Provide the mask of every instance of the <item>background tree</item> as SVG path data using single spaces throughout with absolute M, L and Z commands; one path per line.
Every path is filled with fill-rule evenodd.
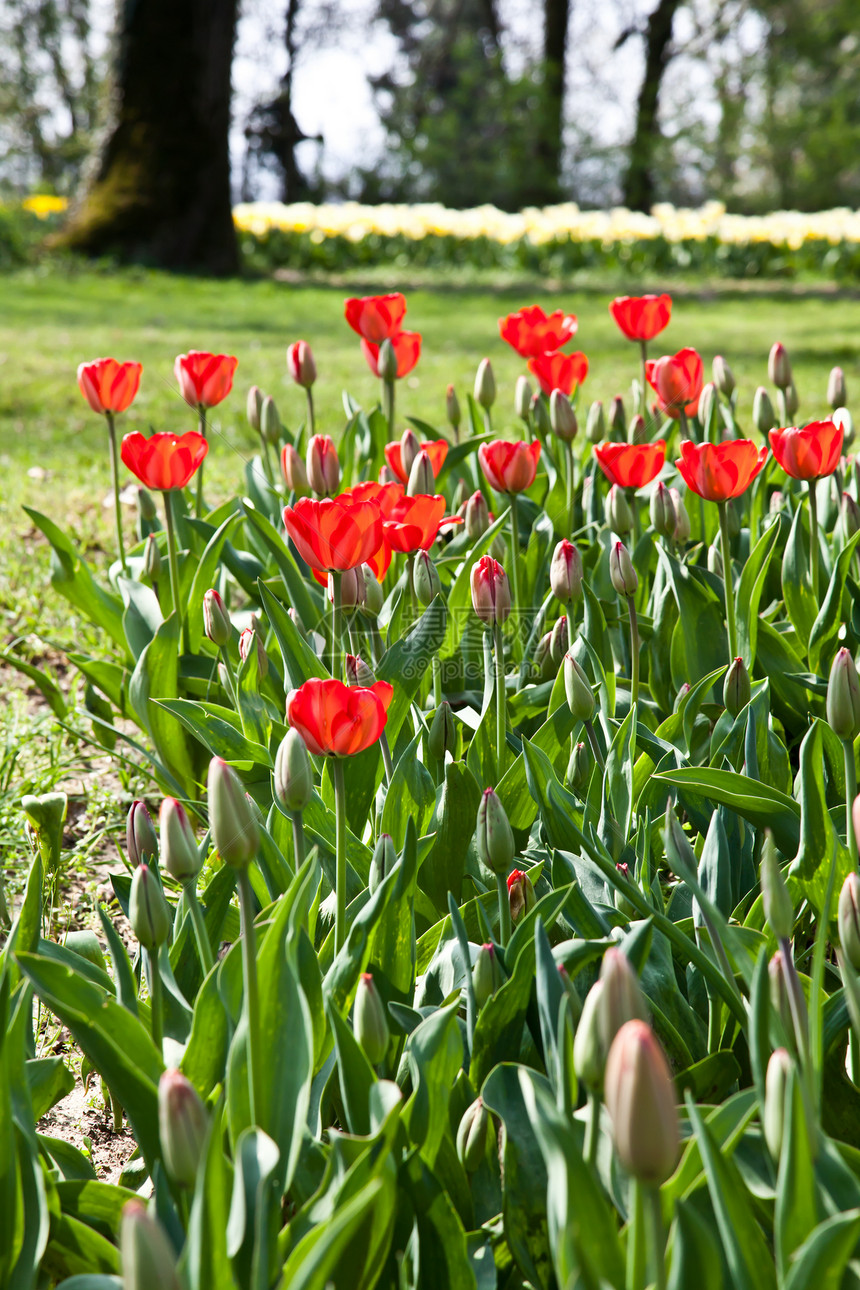
M 655 190 L 654 162 L 658 146 L 660 130 L 658 117 L 660 92 L 666 68 L 672 55 L 672 32 L 675 16 L 682 0 L 660 0 L 647 19 L 643 34 L 645 49 L 645 67 L 637 103 L 635 123 L 623 193 L 624 202 L 631 210 L 648 211 L 655 202 Z M 620 48 L 634 30 L 628 29 L 619 38 L 615 48 Z

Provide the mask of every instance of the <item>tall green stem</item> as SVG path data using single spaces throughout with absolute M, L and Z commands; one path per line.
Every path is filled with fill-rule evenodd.
M 331 654 L 331 670 L 333 678 L 337 680 L 341 680 L 342 618 L 342 574 L 340 570 L 331 571 L 332 589 L 332 631 Z
M 483 410 L 483 417 L 485 430 L 488 434 L 492 434 L 492 428 L 491 413 L 489 408 L 485 407 Z
M 843 744 L 845 771 L 846 793 L 846 839 L 853 869 L 858 869 L 858 845 L 853 826 L 852 811 L 854 800 L 857 795 L 857 778 L 853 744 L 852 740 L 844 740 Z
M 393 774 L 393 766 L 389 744 L 384 729 L 379 739 L 384 771 L 384 777 L 386 785 L 390 784 Z
M 119 495 L 118 459 L 114 413 L 107 411 L 106 416 L 109 434 L 110 457 L 113 489 L 118 551 L 123 576 L 128 576 L 122 529 L 121 505 Z
M 510 513 L 512 548 L 511 569 L 511 583 L 513 607 L 515 615 L 519 613 L 521 608 L 519 590 L 518 558 L 520 548 L 517 494 L 510 494 Z
M 640 670 L 640 641 L 636 611 L 633 596 L 627 596 L 630 625 L 631 649 L 631 709 L 637 703 L 639 692 Z
M 508 944 L 511 936 L 511 925 L 510 904 L 506 876 L 501 874 L 496 875 L 500 923 L 500 943 L 503 948 Z
M 335 929 L 335 953 L 339 952 L 344 943 L 346 931 L 346 810 L 343 764 L 341 759 L 335 758 L 331 762 L 335 793 L 336 823 L 336 906 Z
M 313 395 L 311 386 L 306 388 L 307 406 L 307 424 L 308 438 L 312 437 L 315 433 L 315 419 Z
M 395 384 L 394 380 L 385 380 L 383 383 L 383 389 L 385 413 L 388 424 L 388 441 L 393 443 L 395 436 Z
M 197 485 L 195 511 L 197 518 L 201 518 L 204 512 L 203 489 L 204 464 L 202 461 L 197 474 Z M 199 419 L 198 428 L 200 434 L 206 439 L 206 409 L 202 404 L 198 406 Z
M 727 625 L 729 649 L 729 666 L 738 657 L 738 653 L 731 557 L 729 542 L 727 503 L 723 501 L 718 503 L 723 563 L 723 570 Z
M 667 1284 L 665 1264 L 665 1234 L 659 1188 L 648 1186 L 645 1190 L 645 1204 L 648 1239 L 650 1250 L 652 1280 L 655 1290 L 665 1290 Z
M 504 773 L 504 764 L 506 721 L 506 704 L 504 654 L 501 625 L 497 622 L 494 627 L 495 669 L 496 725 L 497 776 L 500 781 Z
M 566 470 L 566 522 L 565 537 L 569 536 L 573 532 L 574 524 L 574 456 L 571 442 L 565 442 Z
M 184 892 L 193 925 L 204 977 L 208 975 L 214 965 L 214 959 L 202 910 L 196 892 L 196 877 L 184 885 Z
M 588 1090 L 588 1108 L 584 1146 L 583 1150 L 587 1163 L 593 1170 L 596 1166 L 599 1134 L 599 1127 L 601 1103 L 599 1094 L 592 1089 Z
M 151 1020 L 151 1031 L 153 1042 L 159 1054 L 163 1053 L 163 1026 L 162 983 L 158 958 L 158 948 L 146 951 L 150 998 Z
M 305 840 L 303 826 L 302 812 L 300 810 L 292 813 L 292 823 L 295 864 L 296 872 L 300 871 L 305 859 Z
M 574 645 L 573 601 L 572 599 L 569 599 L 566 604 L 567 638 L 568 646 L 568 650 L 572 650 Z
M 227 646 L 219 646 L 219 652 L 228 679 L 229 695 L 237 712 L 239 707 L 238 698 L 238 690 L 236 677 Z
M 165 507 L 171 587 L 174 611 L 177 615 L 180 632 L 181 645 L 183 652 L 188 652 L 187 630 L 181 593 L 179 577 L 178 554 L 173 506 L 173 490 L 168 490 L 163 493 Z
M 253 895 L 247 865 L 238 870 L 238 888 L 242 926 L 242 949 L 246 1012 L 248 1027 L 248 1054 L 249 1088 L 251 1120 L 255 1126 L 259 1123 L 257 1116 L 262 1104 L 262 1057 L 260 1049 L 259 1001 L 257 971 L 256 944 L 253 905 Z
M 809 479 L 809 504 L 810 538 L 809 565 L 811 586 L 815 605 L 817 610 L 819 603 L 819 550 L 817 512 L 816 479 Z
M 406 580 L 408 585 L 411 615 L 411 622 L 414 623 L 419 618 L 419 606 L 414 581 L 414 573 L 415 553 L 409 553 L 406 558 Z
M 645 1290 L 646 1245 L 642 1185 L 632 1177 L 629 1182 L 629 1206 L 627 1236 L 627 1259 L 625 1285 L 626 1290 Z

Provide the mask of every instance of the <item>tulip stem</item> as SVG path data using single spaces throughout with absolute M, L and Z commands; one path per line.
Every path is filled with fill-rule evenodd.
M 854 801 L 857 795 L 857 777 L 853 741 L 844 739 L 843 744 L 845 771 L 846 793 L 846 841 L 851 861 L 852 869 L 856 870 L 858 866 L 858 845 L 853 825 L 852 810 Z
M 570 652 L 573 648 L 574 644 L 573 602 L 570 598 L 565 605 L 566 613 L 567 639 L 567 647 Z
M 432 675 L 434 699 L 434 705 L 437 709 L 443 700 L 441 669 L 441 661 L 435 653 L 432 659 Z
M 505 686 L 504 653 L 501 624 L 497 622 L 494 626 L 495 664 L 496 720 L 496 734 L 497 774 L 499 781 L 504 773 L 504 758 L 506 739 L 506 697 Z
M 647 342 L 641 339 L 640 344 L 641 366 L 641 413 L 647 424 L 648 417 L 647 412 L 647 379 L 646 375 L 647 353 Z
M 238 691 L 235 672 L 226 646 L 220 646 L 219 651 L 227 675 L 228 683 L 228 692 L 235 709 L 238 713 Z
M 738 655 L 731 559 L 729 543 L 727 504 L 724 500 L 718 503 L 723 563 L 723 572 L 729 651 L 729 666 Z
M 599 1132 L 599 1126 L 601 1103 L 599 1094 L 591 1088 L 588 1092 L 588 1102 L 585 1139 L 584 1146 L 584 1154 L 588 1165 L 592 1170 L 596 1167 Z
M 516 616 L 520 611 L 519 581 L 518 566 L 518 557 L 520 548 L 519 525 L 516 494 L 510 494 L 510 511 L 512 548 L 511 571 L 511 581 L 513 608 Z
M 631 647 L 631 709 L 637 704 L 639 693 L 640 669 L 640 641 L 637 616 L 634 603 L 634 597 L 630 594 L 627 598 L 630 625 Z
M 160 968 L 158 961 L 158 947 L 146 951 L 147 972 L 149 985 L 151 1020 L 151 1031 L 153 1042 L 160 1056 L 163 1052 L 162 987 Z
M 508 943 L 511 936 L 511 926 L 510 903 L 506 877 L 502 874 L 497 874 L 496 877 L 499 907 L 500 926 L 499 930 L 500 944 L 503 949 Z
M 123 576 L 128 576 L 128 572 L 123 541 L 121 507 L 119 493 L 118 460 L 114 414 L 110 412 L 105 412 L 109 434 L 110 457 L 114 498 L 118 551 Z
M 332 677 L 337 680 L 341 680 L 342 608 L 342 574 L 340 570 L 332 570 L 330 574 L 332 582 L 332 632 L 331 655 L 331 669 Z
M 312 437 L 315 433 L 315 422 L 314 405 L 312 387 L 306 387 L 307 409 L 307 418 L 308 438 Z
M 483 410 L 484 427 L 487 434 L 492 434 L 492 428 L 491 413 L 489 408 L 485 407 Z
M 409 553 L 406 558 L 406 576 L 409 592 L 411 611 L 411 623 L 414 623 L 419 618 L 419 607 L 414 584 L 414 571 L 415 553 Z
M 645 1186 L 645 1205 L 652 1264 L 653 1284 L 656 1290 L 665 1290 L 666 1285 L 665 1252 L 666 1239 L 662 1213 L 660 1191 L 658 1187 Z
M 214 965 L 214 959 L 208 935 L 202 910 L 196 892 L 196 877 L 185 884 L 184 891 L 195 934 L 204 977 L 208 975 Z
M 809 479 L 809 510 L 810 532 L 809 566 L 812 591 L 815 604 L 817 611 L 819 604 L 819 552 L 817 510 L 816 479 Z
M 571 442 L 565 442 L 566 472 L 566 521 L 567 525 L 565 536 L 569 536 L 573 532 L 574 524 L 574 456 Z
M 163 493 L 164 498 L 167 529 L 168 547 L 171 587 L 173 602 L 173 607 L 178 619 L 180 639 L 183 652 L 188 652 L 187 632 L 180 589 L 177 545 L 173 507 L 173 490 L 167 490 Z
M 261 1089 L 262 1070 L 260 1048 L 259 1003 L 256 950 L 253 904 L 253 896 L 247 864 L 238 869 L 238 889 L 242 926 L 242 944 L 246 1013 L 248 1028 L 248 1070 L 251 1123 L 257 1126 L 259 1113 L 263 1101 Z
M 336 904 L 335 927 L 335 954 L 341 950 L 345 939 L 346 904 L 346 808 L 343 763 L 340 758 L 335 757 L 331 761 L 335 795 L 336 829 Z
M 305 840 L 303 826 L 302 811 L 298 810 L 291 813 L 293 834 L 295 869 L 298 874 L 305 860 Z
M 388 424 L 388 438 L 389 442 L 393 442 L 395 435 L 395 384 L 394 380 L 384 380 L 383 385 L 385 414 Z
M 197 482 L 195 512 L 197 518 L 201 518 L 204 512 L 203 489 L 203 469 L 204 463 L 201 462 L 197 475 Z M 206 409 L 204 404 L 198 405 L 199 420 L 198 429 L 200 434 L 206 439 Z
M 597 765 L 602 775 L 605 769 L 605 764 L 602 752 L 599 745 L 593 723 L 590 719 L 583 723 L 589 743 Z

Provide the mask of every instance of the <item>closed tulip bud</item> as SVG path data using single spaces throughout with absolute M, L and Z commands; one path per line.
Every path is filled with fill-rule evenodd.
M 223 661 L 219 661 L 217 667 L 217 673 L 220 685 L 227 695 L 231 694 L 232 679 Z
M 691 685 L 687 682 L 683 682 L 679 688 L 674 701 L 673 712 L 677 712 L 686 697 L 691 691 Z
M 384 1005 L 375 985 L 372 974 L 363 972 L 360 977 L 355 999 L 353 1017 L 353 1027 L 354 1035 L 372 1066 L 377 1066 L 384 1060 L 389 1040 L 389 1030 Z
M 450 425 L 456 430 L 459 428 L 461 420 L 461 412 L 459 403 L 454 386 L 449 383 L 446 393 L 446 414 Z
M 765 837 L 760 868 L 760 879 L 765 917 L 768 924 L 777 940 L 783 940 L 791 937 L 794 927 L 794 908 L 778 858 L 777 851 L 771 831 L 767 829 Z
M 587 418 L 585 435 L 590 444 L 598 444 L 606 438 L 606 423 L 603 402 L 596 399 L 590 406 Z
M 302 811 L 307 807 L 313 794 L 313 773 L 309 755 L 301 735 L 297 729 L 289 728 L 279 746 L 274 765 L 274 790 L 279 803 L 285 811 L 291 814 Z
M 800 405 L 798 393 L 794 384 L 792 382 L 784 392 L 785 407 L 787 416 L 790 420 L 795 417 Z
M 556 674 L 562 664 L 568 645 L 567 617 L 563 615 L 556 621 L 550 634 L 550 644 L 549 651 L 553 670 Z
M 840 510 L 842 529 L 845 540 L 849 540 L 860 528 L 860 509 L 851 494 L 843 492 Z
M 613 587 L 619 595 L 629 597 L 634 595 L 638 587 L 638 578 L 626 547 L 621 541 L 616 541 L 610 553 L 610 577 Z
M 623 489 L 618 484 L 613 484 L 609 490 L 605 505 L 605 516 L 607 525 L 611 531 L 620 537 L 624 536 L 632 530 L 634 522 L 631 510 Z
M 707 382 L 700 392 L 697 416 L 704 429 L 706 439 L 712 439 L 714 430 L 718 422 L 718 401 L 716 385 L 712 382 Z
M 269 663 L 263 642 L 258 633 L 255 625 L 245 629 L 240 635 L 238 644 L 240 659 L 244 663 L 253 649 L 256 650 L 259 680 L 263 681 L 268 673 Z
M 368 688 L 372 687 L 376 682 L 376 677 L 369 665 L 359 656 L 348 654 L 345 657 L 345 681 L 347 685 Z
M 368 615 L 374 618 L 378 616 L 384 602 L 384 595 L 382 587 L 369 565 L 365 564 L 360 567 L 364 578 L 365 594 L 365 600 L 363 608 Z
M 441 591 L 441 584 L 437 570 L 432 560 L 426 551 L 421 550 L 416 555 L 413 567 L 413 584 L 416 596 L 420 604 L 427 607 Z
M 630 1020 L 620 1029 L 609 1052 L 605 1078 L 605 1102 L 611 1120 L 615 1145 L 621 1164 L 630 1176 L 650 1187 L 659 1187 L 673 1171 L 679 1154 L 680 1140 L 675 1088 L 670 1069 L 659 1043 L 648 1025 L 644 1021 Z
M 661 480 L 652 493 L 650 503 L 650 516 L 653 527 L 657 533 L 669 539 L 674 539 L 677 522 L 677 517 L 671 492 Z
M 311 349 L 307 342 L 300 340 L 290 345 L 287 350 L 287 365 L 289 373 L 295 383 L 306 389 L 311 388 L 317 378 L 317 370 Z
M 793 1036 L 794 1032 L 788 984 L 786 978 L 784 958 L 781 949 L 773 955 L 768 964 L 768 977 L 769 995 L 771 1006 L 779 1017 L 786 1035 Z
M 176 1257 L 172 1244 L 160 1223 L 150 1215 L 142 1202 L 134 1198 L 123 1207 L 120 1238 L 122 1277 L 122 1290 L 181 1290 Z
M 341 574 L 341 604 L 344 609 L 355 609 L 364 605 L 366 598 L 366 585 L 364 571 L 364 566 L 357 566 L 352 569 L 344 570 Z M 334 575 L 329 572 L 327 592 L 330 603 L 334 603 Z
M 562 539 L 555 548 L 550 567 L 550 586 L 554 596 L 564 604 L 579 599 L 582 593 L 583 569 L 581 556 L 576 546 L 567 539 Z
M 151 584 L 156 583 L 162 578 L 163 565 L 157 541 L 154 534 L 149 534 L 145 543 L 143 561 L 143 571 L 145 580 Z
M 854 661 L 848 649 L 842 647 L 837 652 L 830 671 L 826 700 L 826 719 L 836 735 L 843 741 L 853 741 L 860 731 L 860 683 Z
M 413 429 L 409 426 L 404 432 L 400 440 L 401 460 L 401 467 L 408 480 L 415 459 L 422 450 L 422 445 Z
M 853 442 L 855 435 L 855 429 L 852 416 L 849 410 L 843 406 L 834 410 L 831 419 L 833 423 L 843 431 L 843 448 L 848 446 Z
M 768 361 L 768 374 L 771 381 L 778 389 L 785 390 L 789 387 L 792 381 L 792 372 L 786 349 L 780 342 L 775 342 L 770 351 Z
M 607 1052 L 618 1030 L 627 1022 L 633 1019 L 646 1021 L 648 1014 L 647 1005 L 638 978 L 627 957 L 620 949 L 612 947 L 605 952 L 601 966 L 600 978 L 604 983 L 599 1019 L 602 1039 Z
M 298 498 L 310 495 L 311 489 L 305 464 L 301 457 L 291 443 L 283 446 L 280 459 L 282 474 L 288 489 L 294 492 Z
M 751 685 L 748 671 L 742 658 L 737 657 L 733 661 L 726 674 L 723 690 L 723 698 L 724 706 L 731 715 L 736 716 L 750 702 L 751 694 Z
M 470 539 L 475 540 L 482 536 L 486 531 L 490 523 L 487 503 L 481 491 L 477 491 L 467 500 L 465 512 L 465 530 Z
M 379 377 L 385 382 L 392 382 L 397 379 L 398 367 L 398 361 L 396 351 L 390 339 L 386 338 L 382 342 L 379 349 L 377 367 Z
M 214 757 L 210 763 L 207 781 L 210 829 L 214 845 L 223 862 L 231 867 L 242 868 L 256 856 L 260 841 L 258 825 L 236 772 L 221 758 Z
M 310 487 L 314 493 L 321 497 L 332 496 L 338 492 L 340 483 L 340 464 L 331 436 L 315 435 L 309 439 L 306 456 L 306 470 Z
M 479 1096 L 465 1111 L 459 1125 L 456 1138 L 457 1156 L 465 1171 L 470 1174 L 476 1172 L 485 1157 L 490 1123 L 489 1115 L 482 1100 Z
M 759 386 L 755 393 L 753 404 L 753 422 L 759 432 L 765 436 L 777 424 L 773 405 L 766 387 Z
M 485 409 L 489 410 L 495 401 L 496 395 L 496 384 L 491 364 L 489 358 L 483 358 L 480 363 L 476 375 L 474 387 L 474 397 L 476 402 Z
M 127 853 L 130 864 L 134 867 L 142 863 L 156 859 L 159 850 L 157 837 L 150 812 L 142 800 L 137 799 L 132 803 L 127 816 L 126 831 Z
M 515 845 L 512 831 L 505 811 L 500 800 L 491 787 L 484 790 L 477 814 L 476 843 L 478 856 L 482 863 L 496 875 L 507 876 L 515 857 Z
M 690 519 L 683 498 L 677 488 L 670 488 L 669 492 L 675 509 L 676 521 L 674 536 L 675 543 L 682 545 L 689 540 L 691 532 Z
M 595 705 L 594 696 L 588 678 L 572 654 L 568 651 L 563 660 L 565 693 L 570 711 L 576 720 L 586 722 L 593 716 Z
M 260 420 L 260 433 L 263 440 L 269 445 L 277 446 L 281 432 L 281 421 L 273 396 L 267 395 L 263 401 Z
M 598 1023 L 605 983 L 599 979 L 591 988 L 586 996 L 574 1038 L 573 1055 L 574 1067 L 577 1078 L 592 1092 L 598 1092 L 602 1087 L 608 1048 L 604 1046 L 601 1034 L 601 1029 Z
M 713 382 L 719 393 L 726 399 L 730 399 L 736 387 L 734 375 L 728 363 L 722 355 L 716 355 L 713 360 L 712 366 Z
M 722 553 L 715 541 L 708 549 L 707 556 L 707 567 L 710 572 L 721 578 L 724 576 L 724 569 Z
M 407 488 L 407 495 L 411 496 L 426 495 L 432 495 L 435 491 L 435 478 L 429 455 L 425 449 L 421 448 L 416 455 L 412 464 L 409 474 Z
M 860 794 L 854 800 L 852 808 L 852 820 L 855 838 L 858 842 L 858 846 L 860 846 Z
M 261 426 L 261 411 L 264 396 L 262 390 L 258 386 L 254 385 L 248 391 L 246 408 L 248 420 L 251 426 L 255 431 L 260 432 Z
M 139 516 L 142 521 L 151 522 L 157 518 L 157 509 L 153 498 L 150 492 L 144 487 L 137 487 L 137 500 Z
M 472 980 L 476 1003 L 478 1009 L 482 1008 L 487 1001 L 500 987 L 504 981 L 504 976 L 492 943 L 483 943 L 477 955 L 472 970 Z
M 369 892 L 372 896 L 397 862 L 397 855 L 391 836 L 384 833 L 379 838 L 373 852 L 370 868 L 368 884 Z
M 622 395 L 616 395 L 611 402 L 608 419 L 610 435 L 617 440 L 626 438 L 626 416 Z
M 203 603 L 204 630 L 208 639 L 220 648 L 226 646 L 231 639 L 232 631 L 231 621 L 222 597 L 215 589 L 209 589 L 204 593 Z
M 771 1055 L 766 1072 L 765 1099 L 762 1126 L 767 1147 L 775 1163 L 779 1162 L 784 1134 L 786 1110 L 786 1094 L 794 1066 L 791 1056 L 785 1048 L 777 1048 Z
M 564 442 L 572 442 L 578 432 L 578 424 L 575 411 L 568 397 L 561 390 L 557 389 L 552 392 L 549 403 L 551 427 L 556 436 Z
M 183 884 L 197 877 L 202 865 L 199 849 L 188 817 L 181 803 L 172 797 L 162 800 L 159 815 L 162 855 L 162 866 L 174 879 Z
M 547 632 L 540 639 L 535 649 L 533 660 L 533 678 L 540 681 L 546 681 L 554 678 L 559 668 L 553 664 L 552 653 L 552 632 Z
M 194 1185 L 199 1165 L 203 1155 L 208 1129 L 208 1115 L 201 1099 L 190 1081 L 177 1070 L 167 1069 L 160 1077 L 158 1093 L 159 1135 L 165 1167 L 170 1178 L 181 1186 L 190 1187 Z
M 580 795 L 587 786 L 589 781 L 594 762 L 594 758 L 589 745 L 581 741 L 573 747 L 568 765 L 567 780 L 574 792 Z
M 527 423 L 530 418 L 532 394 L 532 390 L 528 380 L 524 375 L 520 375 L 517 380 L 515 388 L 515 409 L 517 417 Z
M 535 907 L 536 897 L 533 884 L 529 876 L 524 872 L 515 868 L 508 876 L 507 882 L 510 911 L 512 922 L 516 923 L 523 915 L 528 913 Z
M 143 948 L 151 952 L 167 940 L 171 926 L 171 915 L 159 883 L 145 863 L 140 863 L 133 872 L 129 903 L 129 920 L 136 937 Z
M 639 445 L 644 444 L 649 442 L 650 433 L 644 418 L 641 414 L 637 413 L 631 420 L 629 428 L 629 439 L 631 443 Z
M 843 369 L 839 366 L 834 366 L 829 373 L 827 388 L 827 402 L 834 411 L 844 405 L 847 400 L 846 384 Z
M 458 745 L 458 733 L 456 723 L 448 701 L 443 700 L 437 709 L 430 724 L 428 735 L 428 749 L 431 756 L 438 762 L 444 762 L 446 753 L 450 752 L 455 759 Z
M 851 872 L 846 878 L 841 890 L 838 905 L 838 926 L 840 943 L 843 954 L 855 971 L 860 971 L 860 876 L 855 872 Z
M 470 578 L 472 601 L 474 611 L 483 622 L 491 626 L 504 623 L 510 614 L 511 606 L 510 588 L 507 576 L 501 565 L 491 557 L 485 555 L 472 568 Z

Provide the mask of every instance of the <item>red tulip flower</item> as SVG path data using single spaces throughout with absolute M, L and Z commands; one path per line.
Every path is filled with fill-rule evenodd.
M 399 331 L 388 337 L 393 347 L 397 361 L 396 379 L 404 377 L 415 368 L 420 356 L 422 339 L 420 332 Z M 361 348 L 372 374 L 378 378 L 380 374 L 378 363 L 381 342 L 377 343 L 362 339 Z
M 497 440 L 480 445 L 478 454 L 481 468 L 490 486 L 498 492 L 513 494 L 521 492 L 529 488 L 535 480 L 541 449 L 540 443 L 536 440 L 530 443 Z
M 346 299 L 345 304 L 345 318 L 351 328 L 364 340 L 378 346 L 385 338 L 392 338 L 399 331 L 406 309 L 405 297 L 399 292 L 385 295 Z
M 665 462 L 666 442 L 661 439 L 652 444 L 630 444 L 610 442 L 594 447 L 594 454 L 603 473 L 610 483 L 625 488 L 637 489 L 649 484 L 660 472 Z
M 401 442 L 387 443 L 384 450 L 387 463 L 393 474 L 401 481 L 404 486 L 408 484 L 408 473 L 403 466 Z M 419 447 L 427 452 L 435 479 L 438 475 L 447 455 L 449 445 L 445 439 L 421 443 Z
M 337 679 L 320 679 L 314 678 L 288 693 L 286 704 L 286 717 L 291 728 L 298 730 L 309 752 L 316 755 L 342 757 L 354 755 L 363 751 L 379 740 L 387 721 L 387 711 L 393 695 L 393 686 L 380 680 L 370 687 L 348 686 Z
M 529 360 L 528 367 L 539 383 L 543 393 L 549 397 L 554 390 L 558 389 L 568 396 L 585 380 L 588 372 L 588 360 L 584 353 L 577 351 L 571 354 L 546 353 Z
M 770 444 L 777 462 L 788 475 L 799 480 L 813 480 L 832 474 L 838 465 L 843 444 L 843 430 L 830 420 L 810 423 L 803 427 L 789 427 L 782 429 L 772 429 L 769 434 Z
M 664 356 L 656 360 L 645 362 L 645 376 L 657 393 L 661 413 L 679 420 L 682 410 L 688 415 L 696 415 L 703 384 L 703 365 L 701 357 L 695 349 L 685 348 L 672 356 Z
M 412 553 L 418 550 L 428 550 L 436 539 L 446 508 L 445 497 L 420 494 L 414 497 L 404 496 L 394 506 L 389 517 L 383 524 L 385 536 L 392 549 L 404 553 Z
M 383 532 L 379 507 L 373 501 L 357 502 L 347 498 L 318 501 L 303 497 L 292 507 L 285 507 L 283 513 L 284 524 L 300 555 L 310 567 L 322 571 L 342 571 L 370 561 L 382 544 Z
M 211 354 L 207 352 L 190 351 L 178 356 L 175 361 L 174 370 L 183 397 L 188 404 L 196 409 L 214 407 L 226 398 L 231 391 L 238 359 L 232 356 Z
M 112 358 L 101 358 L 79 365 L 77 372 L 79 388 L 93 411 L 103 414 L 113 414 L 125 411 L 130 405 L 138 392 L 142 371 L 142 364 L 129 361 L 121 363 Z
M 164 492 L 185 487 L 189 482 L 203 461 L 208 451 L 208 443 L 201 434 L 192 431 L 178 436 L 171 433 L 158 433 L 147 438 L 139 432 L 130 433 L 124 436 L 121 447 L 121 460 L 146 488 Z
M 380 484 L 375 481 L 363 481 L 346 490 L 338 496 L 340 501 L 348 499 L 358 502 L 374 502 L 379 508 L 383 520 L 391 518 L 394 507 L 404 496 L 403 484 L 397 483 Z
M 526 307 L 499 320 L 500 336 L 523 358 L 536 358 L 559 349 L 575 335 L 577 328 L 577 318 L 558 310 L 547 316 L 541 308 L 537 305 Z
M 287 349 L 287 367 L 290 375 L 295 383 L 306 389 L 310 389 L 317 377 L 317 371 L 313 355 L 309 345 L 306 341 L 300 340 L 290 345 Z
M 690 489 L 705 500 L 721 503 L 742 494 L 763 468 L 768 454 L 767 445 L 758 449 L 750 439 L 727 440 L 718 444 L 707 443 L 698 444 L 686 439 L 680 443 L 681 460 L 676 461 L 676 467 Z
M 614 320 L 625 337 L 631 341 L 648 342 L 664 330 L 670 320 L 672 305 L 671 297 L 667 294 L 652 295 L 637 297 L 624 296 L 614 299 L 609 306 L 609 310 Z

